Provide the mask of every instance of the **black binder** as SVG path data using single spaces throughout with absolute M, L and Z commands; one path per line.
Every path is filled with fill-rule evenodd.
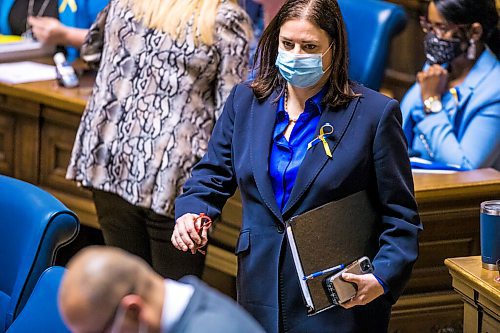
M 377 224 L 379 217 L 370 199 L 366 189 L 339 200 L 331 202 L 300 215 L 291 218 L 287 223 L 287 238 L 291 249 L 308 315 L 313 315 L 334 306 L 330 301 L 325 292 L 322 283 L 324 276 L 304 281 L 304 276 L 342 264 L 346 264 L 363 256 L 367 256 L 372 260 L 378 248 L 378 238 L 379 234 Z

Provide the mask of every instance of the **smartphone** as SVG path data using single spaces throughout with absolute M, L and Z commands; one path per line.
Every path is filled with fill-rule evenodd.
M 357 292 L 357 285 L 354 283 L 348 282 L 342 279 L 342 275 L 344 272 L 358 275 L 372 273 L 373 271 L 373 267 L 369 258 L 365 256 L 356 260 L 340 271 L 324 278 L 323 285 L 330 300 L 333 304 L 338 305 L 347 302 L 355 296 Z
M 59 84 L 64 87 L 69 88 L 73 88 L 79 86 L 79 81 L 75 71 L 73 67 L 67 62 L 66 58 L 63 53 L 59 52 L 54 55 L 53 59 L 56 66 L 57 78 Z

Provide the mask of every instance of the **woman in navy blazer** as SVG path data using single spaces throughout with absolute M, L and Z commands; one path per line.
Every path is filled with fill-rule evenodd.
M 178 250 L 195 252 L 207 243 L 207 231 L 204 227 L 199 236 L 195 225 L 198 214 L 204 213 L 214 219 L 219 216 L 226 201 L 239 186 L 243 208 L 243 222 L 236 250 L 238 261 L 237 289 L 239 303 L 261 323 L 267 332 L 387 332 L 391 306 L 402 293 L 418 254 L 418 234 L 421 228 L 413 192 L 412 178 L 401 121 L 401 114 L 396 101 L 349 81 L 347 77 L 348 53 L 344 26 L 337 2 L 333 0 L 288 0 L 264 32 L 258 48 L 258 71 L 255 81 L 240 84 L 234 88 L 216 125 L 206 154 L 193 170 L 191 178 L 186 182 L 183 194 L 176 201 L 176 228 L 171 240 Z M 358 285 L 358 293 L 350 302 L 312 316 L 307 316 L 290 250 L 284 232 L 285 220 L 342 197 L 366 189 L 376 204 L 380 218 L 376 230 L 378 237 L 378 252 L 372 259 L 375 273 L 361 276 L 345 275 L 345 279 Z M 322 140 L 313 140 L 322 134 Z

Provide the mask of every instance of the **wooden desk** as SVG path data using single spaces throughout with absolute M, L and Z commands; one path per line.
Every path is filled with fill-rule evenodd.
M 420 238 L 420 255 L 405 293 L 394 307 L 390 327 L 390 332 L 425 332 L 442 330 L 452 332 L 461 328 L 463 307 L 460 297 L 453 291 L 450 277 L 443 262 L 445 258 L 479 255 L 479 204 L 483 201 L 498 198 L 500 191 L 500 173 L 492 168 L 448 175 L 414 174 L 416 195 L 424 228 Z M 0 172 L 36 184 L 52 193 L 78 214 L 82 224 L 98 228 L 94 208 L 89 191 L 76 187 L 74 182 L 67 181 L 64 177 L 80 118 L 91 90 L 93 80 L 91 76 L 83 78 L 81 88 L 73 90 L 61 88 L 53 81 L 14 85 L 0 84 Z M 234 278 L 237 270 L 236 259 L 233 253 L 238 235 L 241 221 L 241 203 L 237 193 L 227 204 L 222 215 L 222 221 L 216 226 L 207 258 L 208 281 L 230 294 L 234 292 Z
M 500 172 L 492 169 L 482 169 L 472 171 L 441 175 L 437 174 L 414 174 L 415 190 L 420 215 L 424 228 L 419 240 L 420 252 L 410 280 L 405 292 L 393 308 L 393 314 L 390 325 L 390 332 L 460 332 L 462 328 L 463 306 L 460 297 L 452 291 L 451 280 L 447 268 L 443 263 L 446 258 L 479 255 L 480 251 L 479 230 L 480 203 L 500 196 Z
M 445 262 L 453 279 L 453 287 L 462 297 L 464 304 L 464 333 L 496 333 L 500 332 L 500 281 L 494 280 L 499 276 L 499 272 L 487 270 L 481 267 L 481 257 L 478 256 L 446 259 Z

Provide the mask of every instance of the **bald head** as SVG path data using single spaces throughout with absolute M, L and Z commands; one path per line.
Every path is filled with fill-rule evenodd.
M 78 253 L 68 264 L 68 270 L 63 278 L 59 292 L 59 306 L 62 317 L 73 332 L 87 332 L 102 331 L 113 317 L 120 302 L 125 295 L 147 293 L 147 287 L 151 280 L 160 278 L 142 259 L 117 248 L 99 246 L 86 248 Z

